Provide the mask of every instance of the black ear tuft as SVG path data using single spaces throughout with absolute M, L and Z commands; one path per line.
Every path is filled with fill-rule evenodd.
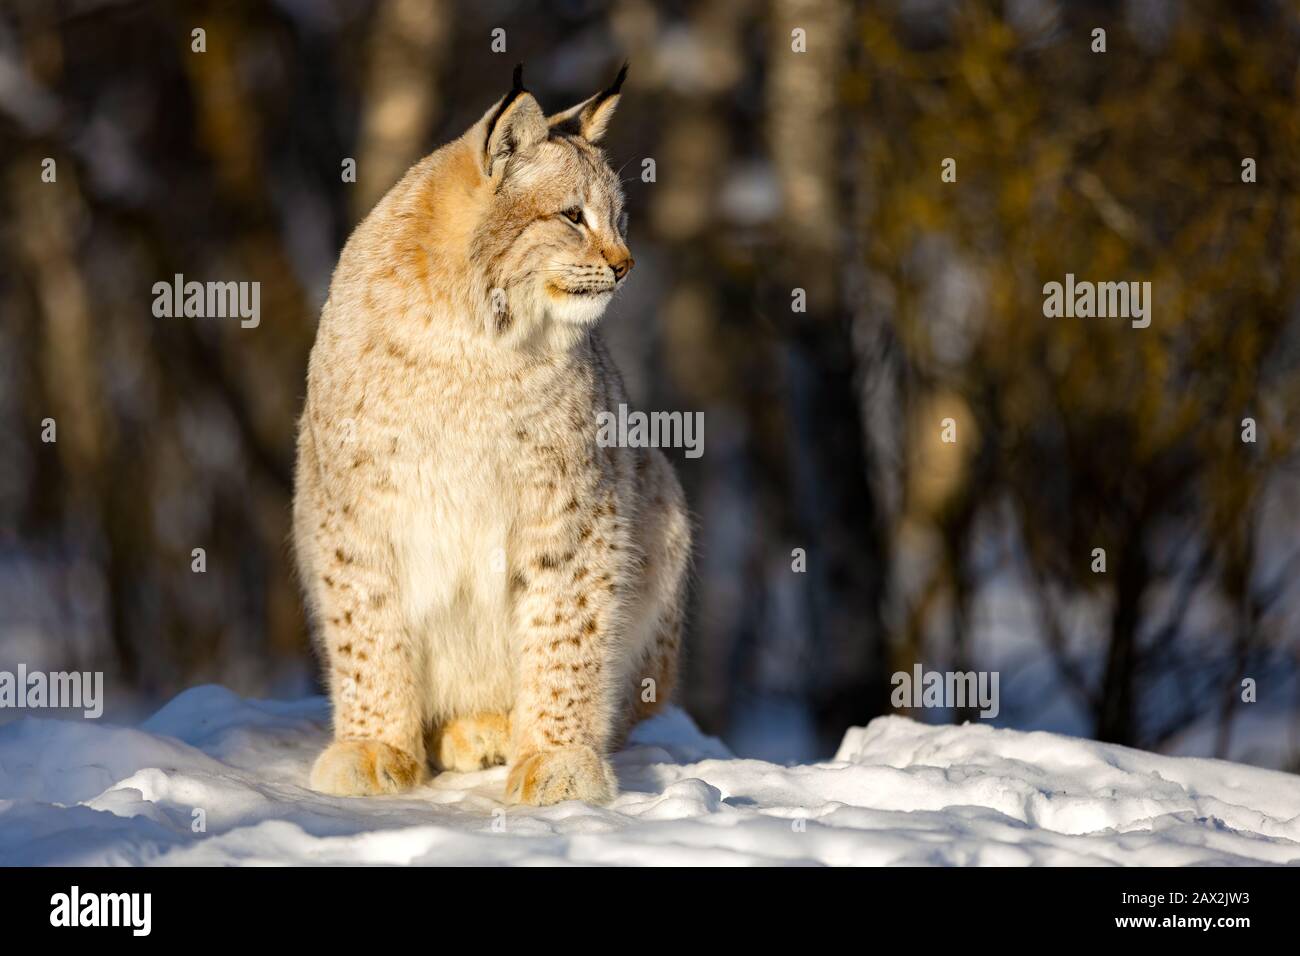
M 629 65 L 625 62 L 610 86 L 586 100 L 547 119 L 551 129 L 564 133 L 583 137 L 593 144 L 601 139 L 617 105 L 621 88 L 627 76 Z
M 498 162 L 528 150 L 547 137 L 548 129 L 545 117 L 533 96 L 523 86 L 523 64 L 519 63 L 514 67 L 512 87 L 483 121 L 485 128 L 482 151 L 483 170 L 490 178 Z
M 606 89 L 601 97 L 604 98 L 618 94 L 627 76 L 629 68 L 629 62 L 625 61 L 611 86 Z
M 488 122 L 484 139 L 484 156 L 488 155 L 489 149 L 493 134 L 499 121 L 516 99 L 525 92 L 522 82 L 523 63 L 516 63 L 513 73 L 512 88 L 502 100 Z

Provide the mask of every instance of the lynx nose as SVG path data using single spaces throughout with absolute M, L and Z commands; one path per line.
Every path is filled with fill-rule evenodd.
M 627 254 L 620 260 L 615 262 L 611 262 L 610 266 L 614 273 L 616 281 L 621 281 L 631 270 L 635 263 L 631 255 Z

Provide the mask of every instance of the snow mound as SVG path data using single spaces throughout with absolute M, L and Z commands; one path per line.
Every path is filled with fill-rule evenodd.
M 889 716 L 848 732 L 833 762 L 788 766 L 737 758 L 675 708 L 637 728 L 627 749 L 614 757 L 622 793 L 606 808 L 572 802 L 542 809 L 503 806 L 504 767 L 468 774 L 448 773 L 404 797 L 332 798 L 306 789 L 310 763 L 328 740 L 328 706 L 322 698 L 285 702 L 245 700 L 223 688 L 207 685 L 180 694 L 140 727 L 28 718 L 0 727 L 0 862 L 11 865 L 218 864 L 799 864 L 1162 865 L 1300 863 L 1300 777 L 1214 760 L 1169 757 L 1047 733 L 1022 733 L 979 725 L 933 726 Z

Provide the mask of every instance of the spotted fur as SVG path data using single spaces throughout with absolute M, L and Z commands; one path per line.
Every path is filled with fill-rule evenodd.
M 507 800 L 538 805 L 574 798 L 603 802 L 616 792 L 607 754 L 670 694 L 676 672 L 690 534 L 681 487 L 660 451 L 598 447 L 596 414 L 626 401 L 623 384 L 594 327 L 631 267 L 620 184 L 597 144 L 618 101 L 618 84 L 548 120 L 517 75 L 515 88 L 464 134 L 415 165 L 354 232 L 340 256 L 313 348 L 299 433 L 294 506 L 294 549 L 330 689 L 335 740 L 312 769 L 311 786 L 339 795 L 400 792 L 422 781 L 431 768 L 466 770 L 508 762 Z

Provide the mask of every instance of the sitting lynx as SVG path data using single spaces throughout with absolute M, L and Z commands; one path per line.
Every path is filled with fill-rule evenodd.
M 680 484 L 659 450 L 597 446 L 597 414 L 626 401 L 621 379 L 594 327 L 631 267 L 620 183 L 597 146 L 619 99 L 625 67 L 611 88 L 564 112 L 547 118 L 515 72 L 514 88 L 461 137 L 416 164 L 356 229 L 340 255 L 311 356 L 297 452 L 293 529 L 297 562 L 329 676 L 335 740 L 317 760 L 309 780 L 317 791 L 345 795 L 401 792 L 425 779 L 428 766 L 461 771 L 508 763 L 506 800 L 528 804 L 609 800 L 617 787 L 607 754 L 620 745 L 631 725 L 663 704 L 675 680 L 690 532 Z

